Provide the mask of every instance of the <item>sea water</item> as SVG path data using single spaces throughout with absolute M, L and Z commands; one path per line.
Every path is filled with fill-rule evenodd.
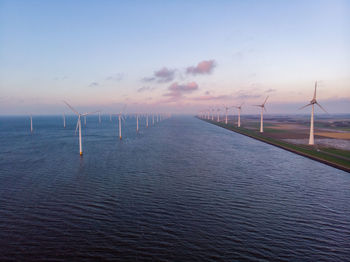
M 23 117 L 0 117 L 0 260 L 37 261 L 107 260 L 136 261 L 153 260 L 162 261 L 347 261 L 350 257 L 350 177 L 347 173 L 292 153 L 218 127 L 190 116 L 175 116 L 152 125 L 151 117 L 147 129 L 145 117 L 140 119 L 140 131 L 136 133 L 136 117 L 128 117 L 122 124 L 123 140 L 118 139 L 118 122 L 115 117 L 110 121 L 108 116 L 103 116 L 101 125 L 97 116 L 88 116 L 86 128 L 82 120 L 83 157 L 79 156 L 78 137 L 75 133 L 77 117 L 67 116 L 67 127 L 63 128 L 62 116 L 33 116 L 34 133 L 30 133 L 30 119 Z

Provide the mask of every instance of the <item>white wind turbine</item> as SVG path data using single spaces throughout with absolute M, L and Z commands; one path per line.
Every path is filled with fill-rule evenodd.
M 119 132 L 119 137 L 120 141 L 122 138 L 122 134 L 121 123 L 121 119 L 122 117 L 121 112 L 118 116 L 118 120 Z
M 311 105 L 312 107 L 311 113 L 310 128 L 309 145 L 314 145 L 314 105 L 317 104 L 323 111 L 327 113 L 327 111 L 317 102 L 316 98 L 317 80 L 315 83 L 314 95 L 312 99 L 309 104 L 306 105 L 300 108 L 301 109 L 302 109 Z
M 148 112 L 146 115 L 146 128 L 148 128 Z
M 99 124 L 101 124 L 101 112 L 99 112 Z
M 119 139 L 122 140 L 122 119 L 125 123 L 125 118 L 123 117 L 122 112 L 125 110 L 126 106 L 125 104 L 123 108 L 120 112 L 118 116 L 118 120 L 119 134 Z
M 228 122 L 228 110 L 233 107 L 229 107 L 225 105 L 223 105 L 225 109 L 225 123 L 227 126 Z
M 136 124 L 137 124 L 136 128 L 136 132 L 139 132 L 139 114 L 136 114 Z
M 70 105 L 65 101 L 64 102 L 78 117 L 77 125 L 75 131 L 76 134 L 78 128 L 79 130 L 79 149 L 81 157 L 83 154 L 82 148 L 82 144 L 81 127 L 81 118 L 82 116 L 85 117 L 90 114 L 94 114 L 94 113 L 98 112 L 98 111 L 87 113 L 82 114 L 78 112 Z
M 241 126 L 240 117 L 242 106 L 244 104 L 243 102 L 240 106 L 236 106 L 234 107 L 238 109 L 238 127 L 240 127 Z
M 218 106 L 217 111 L 217 122 L 220 122 L 220 109 Z
M 63 127 L 66 128 L 66 122 L 65 113 L 63 113 Z
M 263 104 L 259 105 L 257 105 L 255 106 L 261 107 L 261 114 L 260 129 L 260 133 L 263 133 L 263 113 L 264 109 L 266 111 L 265 105 L 267 100 L 269 96 L 267 96 Z
M 33 133 L 33 126 L 32 115 L 30 115 L 30 132 Z

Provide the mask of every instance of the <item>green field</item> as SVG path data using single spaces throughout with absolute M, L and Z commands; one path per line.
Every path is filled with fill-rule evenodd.
M 331 148 L 319 148 L 314 146 L 302 145 L 298 145 L 265 136 L 259 132 L 241 127 L 241 128 L 236 127 L 231 124 L 226 125 L 225 123 L 202 119 L 202 120 L 233 131 L 240 134 L 248 136 L 261 141 L 284 149 L 298 154 L 312 159 L 348 172 L 350 172 L 350 151 L 343 150 Z

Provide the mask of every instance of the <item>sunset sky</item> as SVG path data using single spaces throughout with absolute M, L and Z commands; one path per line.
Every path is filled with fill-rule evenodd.
M 318 81 L 318 101 L 331 113 L 350 113 L 350 1 L 331 0 L 327 1 L 115 1 L 0 1 L 0 114 L 58 114 L 68 110 L 61 100 L 67 100 L 79 110 L 101 109 L 105 112 L 118 112 L 126 103 L 129 112 L 155 111 L 179 113 L 195 113 L 210 106 L 245 103 L 244 113 L 253 113 L 258 111 L 252 104 L 261 103 L 268 94 L 267 113 L 307 113 L 308 109 L 302 112 L 297 109 L 312 100 L 314 81 Z

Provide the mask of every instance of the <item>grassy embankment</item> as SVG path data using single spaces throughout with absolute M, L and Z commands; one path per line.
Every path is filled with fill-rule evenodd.
M 284 149 L 306 157 L 345 171 L 350 173 L 350 152 L 345 150 L 336 149 L 328 148 L 320 148 L 312 146 L 302 145 L 298 145 L 275 139 L 264 135 L 257 131 L 252 130 L 240 127 L 239 129 L 231 124 L 226 125 L 225 123 L 202 119 L 203 120 L 212 124 L 222 127 L 240 134 L 245 135 L 250 137 L 261 141 Z

